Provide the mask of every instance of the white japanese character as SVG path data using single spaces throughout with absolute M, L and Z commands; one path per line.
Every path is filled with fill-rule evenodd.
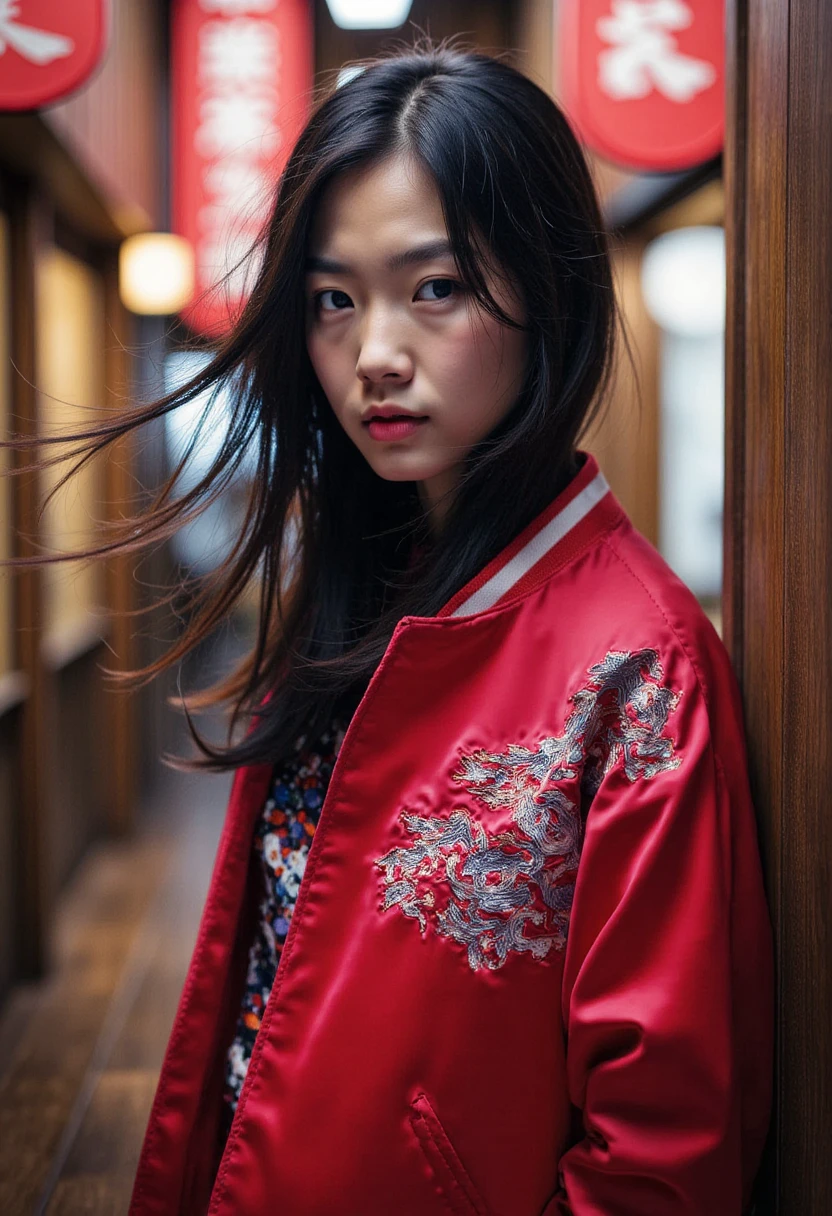
M 242 233 L 232 233 L 225 239 L 210 239 L 200 242 L 197 247 L 197 264 L 199 281 L 203 288 L 211 287 L 224 278 L 223 290 L 227 291 L 231 299 L 245 296 L 251 287 L 262 262 L 263 251 L 259 245 L 252 250 L 252 237 Z
M 611 0 L 611 16 L 597 20 L 596 30 L 601 40 L 615 45 L 599 54 L 599 88 L 617 100 L 646 97 L 654 87 L 671 101 L 685 103 L 717 80 L 714 64 L 679 53 L 676 39 L 670 31 L 688 28 L 695 14 L 683 0 Z
M 70 56 L 76 47 L 74 41 L 69 37 L 17 23 L 19 15 L 19 0 L 0 0 L 0 56 L 10 47 L 30 62 L 40 66 L 47 64 L 56 59 Z
M 242 19 L 228 21 L 210 21 L 199 30 L 199 75 L 211 86 L 257 86 L 273 84 L 279 74 L 281 63 L 278 31 L 269 21 Z
M 248 159 L 237 158 L 213 164 L 206 168 L 203 178 L 206 189 L 227 203 L 235 201 L 242 197 L 253 197 L 270 185 L 270 181 L 259 162 Z
M 277 99 L 267 94 L 249 94 L 235 92 L 205 98 L 200 104 L 200 124 L 195 135 L 195 147 L 199 154 L 207 159 L 215 158 L 254 144 L 258 153 L 266 156 L 276 152 L 282 142 L 282 135 L 274 120 Z
M 269 200 L 259 200 L 242 207 L 224 205 L 213 200 L 198 209 L 197 216 L 198 221 L 203 230 L 216 232 L 222 229 L 233 215 L 235 222 L 241 223 L 253 232 L 267 220 L 271 212 Z
M 207 206 L 200 209 L 199 219 L 207 227 L 216 227 L 231 210 L 242 216 L 251 224 L 257 225 L 265 219 L 271 206 L 272 180 L 263 166 L 254 161 L 236 158 L 213 163 L 205 168 L 203 182 L 206 192 L 213 196 Z

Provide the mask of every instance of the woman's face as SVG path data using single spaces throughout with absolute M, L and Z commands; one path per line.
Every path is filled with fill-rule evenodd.
M 312 226 L 307 272 L 307 345 L 313 368 L 340 424 L 380 478 L 415 481 L 436 525 L 440 524 L 449 501 L 439 502 L 441 496 L 453 491 L 466 453 L 501 421 L 517 399 L 526 364 L 527 334 L 503 325 L 483 310 L 463 287 L 452 255 L 438 192 L 429 174 L 410 158 L 392 156 L 377 164 L 341 175 L 324 192 Z M 488 269 L 485 275 L 495 298 L 512 318 L 524 322 L 522 304 Z M 371 420 L 374 406 L 406 416 L 404 421 Z

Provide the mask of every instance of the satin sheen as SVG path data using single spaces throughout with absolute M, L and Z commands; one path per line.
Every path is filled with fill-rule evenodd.
M 773 996 L 771 935 L 747 776 L 740 698 L 727 652 L 693 596 L 630 522 L 609 490 L 512 584 L 492 607 L 465 615 L 455 613 L 598 478 L 598 465 L 589 455 L 571 484 L 512 544 L 433 618 L 403 617 L 348 729 L 314 837 L 290 930 L 225 1151 L 216 1151 L 224 1052 L 233 1034 L 256 902 L 251 855 L 252 828 L 270 782 L 270 766 L 243 768 L 236 774 L 202 922 L 151 1112 L 133 1193 L 132 1216 L 516 1216 L 739 1216 L 747 1203 L 768 1125 L 771 1095 Z M 667 685 L 681 695 L 666 727 L 680 765 L 646 780 L 630 780 L 619 762 L 605 775 L 587 813 L 566 947 L 541 957 L 513 951 L 498 969 L 471 969 L 464 946 L 385 904 L 376 860 L 405 841 L 399 812 L 446 817 L 460 807 L 494 833 L 511 826 L 452 779 L 463 755 L 531 747 L 562 731 L 574 696 L 606 654 L 655 650 Z

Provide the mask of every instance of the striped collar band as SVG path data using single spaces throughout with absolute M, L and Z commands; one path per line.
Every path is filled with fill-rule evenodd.
M 569 484 L 512 542 L 440 610 L 438 617 L 462 617 L 477 614 L 526 594 L 625 516 L 624 512 L 612 493 L 593 455 L 578 451 L 578 457 L 585 457 L 582 467 Z

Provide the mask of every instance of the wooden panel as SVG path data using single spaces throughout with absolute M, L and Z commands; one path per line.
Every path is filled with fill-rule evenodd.
M 165 75 L 164 23 L 167 6 L 142 0 L 111 0 L 112 27 L 110 45 L 103 63 L 89 83 L 71 98 L 44 111 L 44 120 L 79 158 L 91 180 L 101 188 L 119 222 L 129 231 L 161 226 L 164 154 L 160 152 L 161 108 L 164 103 Z
M 43 784 L 46 828 L 43 858 L 46 882 L 53 893 L 60 891 L 92 842 L 105 830 L 113 783 L 113 750 L 114 736 L 109 693 L 103 686 L 99 666 L 107 662 L 109 652 L 100 644 L 87 649 L 59 668 L 45 672 L 46 733 L 50 743 L 50 758 Z
M 516 50 L 515 65 L 550 95 L 557 96 L 556 15 L 553 0 L 518 0 L 510 8 L 511 23 L 510 34 L 511 43 Z
M 83 425 L 99 416 L 104 406 L 104 353 L 105 339 L 103 283 L 97 271 L 79 258 L 56 246 L 48 245 L 41 250 L 36 265 L 37 383 L 40 395 L 38 406 L 39 432 L 49 437 Z M 61 639 L 88 630 L 90 616 L 102 610 L 102 590 L 99 563 L 72 563 L 49 564 L 44 570 L 44 626 L 47 643 L 61 646 Z M 48 553 L 84 549 L 96 539 L 95 521 L 102 516 L 103 469 L 100 458 L 87 464 L 48 504 L 42 522 L 42 539 Z M 67 469 L 63 464 L 46 470 L 42 477 L 43 493 L 51 489 Z M 62 448 L 53 446 L 47 454 L 57 454 Z
M 120 213 L 113 215 L 101 193 L 88 179 L 80 166 L 46 121 L 46 111 L 34 113 L 0 113 L 0 159 L 3 170 L 37 182 L 44 195 L 48 196 L 62 215 L 80 230 L 97 239 L 109 242 L 116 241 L 146 225 L 136 221 L 141 218 Z
M 617 294 L 635 366 L 630 362 L 623 339 L 619 347 L 614 381 L 607 410 L 588 434 L 583 445 L 595 454 L 612 488 L 637 528 L 655 545 L 658 540 L 658 484 L 659 434 L 658 357 L 659 330 L 645 309 L 640 283 L 641 263 L 645 242 L 642 236 L 634 235 L 613 247 L 613 262 Z
M 18 968 L 14 945 L 19 911 L 14 861 L 16 847 L 18 798 L 16 789 L 18 773 L 17 758 L 20 745 L 18 705 L 14 705 L 7 711 L 0 697 L 0 1004 L 4 998 Z M 0 211 L 0 430 L 4 435 L 11 429 L 10 338 L 10 301 L 9 280 L 11 249 L 11 237 L 7 215 Z M 0 572 L 0 692 L 14 693 L 14 685 L 19 683 L 19 674 L 12 670 L 16 664 L 13 637 L 15 623 L 12 579 L 8 570 Z M 0 452 L 0 559 L 8 558 L 13 552 L 12 521 L 12 483 L 7 474 L 11 461 L 8 451 Z
M 17 922 L 17 974 L 25 978 L 41 974 L 47 955 L 47 927 L 50 922 L 51 894 L 44 880 L 44 827 L 42 785 L 44 767 L 43 690 L 41 659 L 41 572 L 35 568 L 21 571 L 14 581 L 14 611 L 16 624 L 14 664 L 28 679 L 28 693 L 21 709 L 19 761 L 17 776 L 17 810 L 19 827 L 16 852 L 19 899 Z M 16 183 L 9 187 L 11 293 L 16 305 L 12 311 L 11 346 L 16 373 L 12 379 L 12 406 L 18 431 L 33 438 L 37 433 L 37 417 L 34 265 L 48 222 L 42 201 L 31 187 Z M 35 472 L 25 471 L 14 480 L 13 513 L 15 556 L 33 557 L 38 553 L 39 478 Z M 18 452 L 14 457 L 16 467 L 27 471 L 32 452 Z
M 778 943 L 778 981 L 782 985 L 781 923 L 781 817 L 783 802 L 783 703 L 781 677 L 784 661 L 783 615 L 784 607 L 783 501 L 785 441 L 785 162 L 787 138 L 788 8 L 776 0 L 762 3 L 728 0 L 729 65 L 729 133 L 726 154 L 726 234 L 728 277 L 726 338 L 726 525 L 723 588 L 723 636 L 733 657 L 744 698 L 752 789 L 760 823 L 768 892 Z M 762 1212 L 778 1212 L 778 1154 L 780 1105 L 777 1100 L 771 1138 L 758 1185 Z M 782 1024 L 783 1007 L 778 1008 L 778 1025 Z
M 832 463 L 832 340 L 830 336 L 832 298 L 832 8 L 822 0 L 791 0 L 789 32 L 789 113 L 786 188 L 788 214 L 785 282 L 788 422 L 785 451 L 785 521 L 783 719 L 784 792 L 781 810 L 782 860 L 780 951 L 782 988 L 780 1184 L 784 1213 L 832 1212 L 832 1165 L 828 1137 L 832 1119 L 832 823 L 829 808 L 832 774 L 832 506 L 829 492 Z
M 832 367 L 828 318 L 832 310 L 830 214 L 832 181 L 828 115 L 832 106 L 832 11 L 819 0 L 729 0 L 727 11 L 729 82 L 729 133 L 726 160 L 728 266 L 725 635 L 743 688 L 754 794 L 758 811 L 775 932 L 778 985 L 777 1108 L 759 1191 L 760 1212 L 793 1214 L 832 1212 L 832 1162 L 826 1149 L 832 1112 L 832 911 L 829 880 L 832 846 L 828 807 L 832 776 L 832 600 L 829 583 L 832 566 L 832 516 L 828 472 L 832 459 L 829 397 Z
M 647 226 L 647 233 L 651 238 L 665 232 L 686 226 L 707 225 L 723 226 L 725 221 L 725 193 L 722 177 L 707 182 L 682 199 L 668 206 L 652 219 Z
M 9 281 L 10 259 L 10 236 L 8 216 L 0 211 L 0 432 L 7 434 L 11 428 L 10 405 L 10 300 Z M 7 571 L 0 575 L 0 677 L 14 666 L 12 635 L 14 624 L 11 579 Z M 11 520 L 11 483 L 6 474 L 11 462 L 7 450 L 0 453 L 0 561 L 12 554 Z

